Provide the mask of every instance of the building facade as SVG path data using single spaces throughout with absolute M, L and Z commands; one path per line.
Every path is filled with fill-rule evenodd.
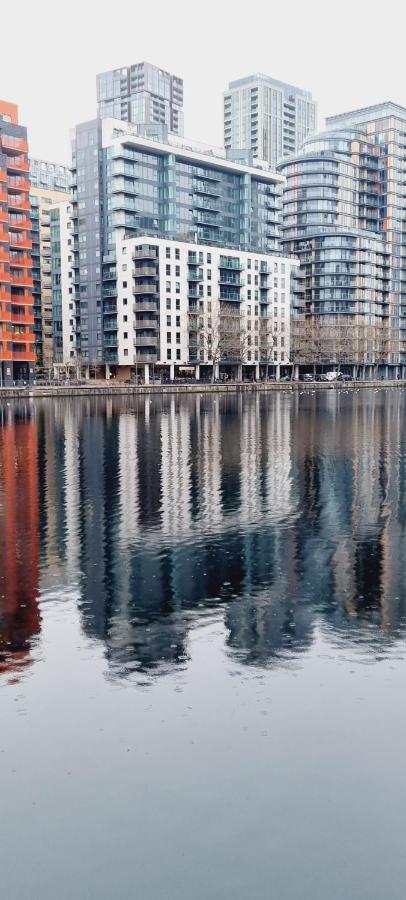
M 53 345 L 53 320 L 52 299 L 50 210 L 53 203 L 66 203 L 68 194 L 65 192 L 31 186 L 30 192 L 31 214 L 31 227 L 33 279 L 34 328 L 37 375 L 43 370 L 49 372 L 52 367 L 54 358 Z
M 27 129 L 18 123 L 18 110 L 15 104 L 0 101 L 0 384 L 9 384 L 15 381 L 29 381 L 33 379 L 35 355 L 34 347 L 33 284 L 32 276 L 30 203 L 29 194 L 30 190 L 27 133 Z
M 224 94 L 224 146 L 230 154 L 239 153 L 246 156 L 265 160 L 274 170 L 281 159 L 299 151 L 307 137 L 316 131 L 317 123 L 317 106 L 310 92 L 279 81 L 262 74 L 256 74 L 229 83 L 228 89 Z
M 183 83 L 182 79 L 149 63 L 143 62 L 102 73 L 97 76 L 98 117 L 120 119 L 138 125 L 164 126 L 168 131 L 183 136 Z
M 77 350 L 84 365 L 118 364 L 117 291 L 116 249 L 118 241 L 131 237 L 162 238 L 260 254 L 277 253 L 279 249 L 278 213 L 283 178 L 270 170 L 267 165 L 245 166 L 177 142 L 165 143 L 140 137 L 132 126 L 114 120 L 98 119 L 78 126 L 73 136 L 73 179 L 72 198 L 73 280 L 77 301 Z
M 283 201 L 282 235 L 284 247 L 299 256 L 301 276 L 294 306 L 293 338 L 294 350 L 298 363 L 342 365 L 369 374 L 403 374 L 406 361 L 406 308 L 404 304 L 406 279 L 404 238 L 402 234 L 404 163 L 403 149 L 406 133 L 406 109 L 390 103 L 328 119 L 328 130 L 306 141 L 301 154 L 281 164 L 279 169 L 286 177 Z
M 296 264 L 292 259 L 258 252 L 238 251 L 207 245 L 160 238 L 137 237 L 117 241 L 117 302 L 110 329 L 116 329 L 117 337 L 105 338 L 106 359 L 111 345 L 116 362 L 126 376 L 135 369 L 147 382 L 152 371 L 159 370 L 166 377 L 173 378 L 176 372 L 191 369 L 196 378 L 240 377 L 244 375 L 258 378 L 271 373 L 279 376 L 281 368 L 290 364 L 290 292 L 291 274 Z
M 76 291 L 74 283 L 72 219 L 72 207 L 69 199 L 52 205 L 49 209 L 50 227 L 50 257 L 51 279 L 52 309 L 52 339 L 53 361 L 56 367 L 62 364 L 66 367 L 75 366 L 78 361 L 77 346 L 77 329 L 80 319 L 77 306 Z
M 68 166 L 36 158 L 30 157 L 29 163 L 30 165 L 30 179 L 31 187 L 39 190 L 43 189 L 65 193 L 69 193 L 70 185 L 70 170 Z

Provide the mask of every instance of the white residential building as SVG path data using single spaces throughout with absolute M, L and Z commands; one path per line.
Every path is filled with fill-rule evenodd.
M 55 363 L 73 364 L 77 358 L 77 341 L 76 336 L 79 307 L 75 291 L 73 263 L 73 252 L 74 238 L 72 232 L 72 208 L 69 199 L 49 206 L 49 211 L 51 230 L 51 273 L 52 295 L 53 349 Z
M 113 324 L 117 334 L 117 374 L 124 378 L 134 371 L 148 382 L 153 369 L 165 377 L 173 378 L 185 369 L 191 369 L 196 378 L 225 377 L 259 378 L 267 372 L 279 377 L 281 368 L 289 364 L 290 340 L 291 275 L 298 265 L 294 259 L 276 254 L 266 254 L 147 236 L 116 240 L 117 321 Z

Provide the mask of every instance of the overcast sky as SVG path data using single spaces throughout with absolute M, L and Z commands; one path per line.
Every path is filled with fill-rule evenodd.
M 2 12 L 2 38 L 0 56 L 0 98 L 19 103 L 20 121 L 28 126 L 31 155 L 69 163 L 69 129 L 78 122 L 94 117 L 96 110 L 96 72 L 146 60 L 183 77 L 185 96 L 185 136 L 214 144 L 222 144 L 222 93 L 230 80 L 260 71 L 312 91 L 319 105 L 319 126 L 327 115 L 389 99 L 406 105 L 404 26 L 401 2 L 386 0 L 385 4 L 360 0 L 340 0 L 334 3 L 317 0 L 293 0 L 287 3 L 239 2 L 168 0 L 106 2 L 94 0 L 72 0 L 62 3 L 57 0 L 20 0 L 16 7 L 9 0 Z

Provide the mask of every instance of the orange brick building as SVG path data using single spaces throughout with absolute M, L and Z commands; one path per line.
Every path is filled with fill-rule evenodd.
M 29 172 L 27 129 L 19 125 L 17 105 L 0 100 L 0 386 L 34 379 L 34 319 L 33 314 L 31 241 L 30 237 L 31 223 L 30 219 Z

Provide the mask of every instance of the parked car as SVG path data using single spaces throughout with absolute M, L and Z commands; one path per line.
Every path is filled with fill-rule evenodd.
M 290 377 L 289 375 L 285 375 L 280 378 L 280 382 L 286 382 L 290 381 Z
M 341 372 L 337 374 L 337 379 L 341 381 L 350 381 L 352 380 L 352 376 L 350 374 L 346 373 L 341 373 Z
M 333 370 L 326 373 L 325 374 L 325 380 L 329 382 L 331 382 L 338 379 L 340 373 L 334 370 Z
M 305 373 L 302 377 L 303 382 L 312 382 L 314 381 L 314 377 L 313 375 L 309 373 Z

